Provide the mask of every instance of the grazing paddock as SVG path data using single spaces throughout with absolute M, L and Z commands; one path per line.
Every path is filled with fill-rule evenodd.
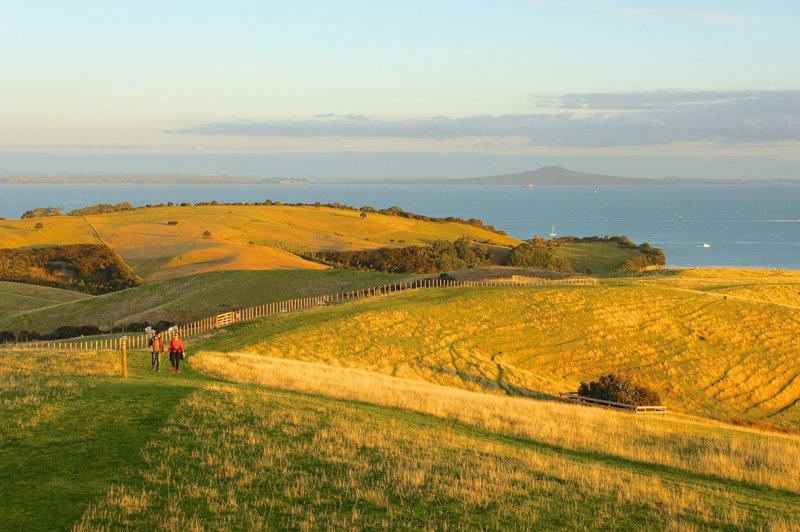
M 800 320 L 800 310 L 786 305 L 721 296 L 674 286 L 676 276 L 605 280 L 600 286 L 558 286 L 439 289 L 404 294 L 238 325 L 201 342 L 203 349 L 253 352 L 275 358 L 287 358 L 363 369 L 479 391 L 526 396 L 552 396 L 606 373 L 630 372 L 649 384 L 675 412 L 726 420 L 742 420 L 791 431 L 800 430 L 800 341 L 794 325 Z M 736 275 L 719 280 L 736 284 Z

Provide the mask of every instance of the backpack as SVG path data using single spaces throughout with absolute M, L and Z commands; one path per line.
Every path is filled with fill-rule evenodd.
M 148 341 L 148 346 L 151 347 L 153 346 L 154 338 L 154 336 L 151 336 Z

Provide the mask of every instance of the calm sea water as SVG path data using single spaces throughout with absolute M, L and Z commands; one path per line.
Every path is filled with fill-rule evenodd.
M 719 265 L 771 267 L 800 269 L 800 185 L 629 186 L 615 187 L 540 186 L 530 189 L 506 186 L 328 185 L 150 185 L 116 184 L 12 185 L 0 184 L 0 217 L 17 218 L 26 210 L 37 207 L 60 206 L 66 211 L 87 205 L 127 201 L 137 206 L 151 203 L 212 201 L 226 202 L 276 200 L 287 202 L 336 202 L 356 206 L 369 205 L 380 208 L 398 205 L 407 210 L 427 215 L 478 218 L 517 237 L 547 236 L 553 228 L 561 236 L 626 235 L 636 242 L 648 242 L 665 250 L 669 264 L 684 266 Z

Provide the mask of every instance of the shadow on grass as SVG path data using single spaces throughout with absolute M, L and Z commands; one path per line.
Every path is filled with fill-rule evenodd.
M 146 466 L 140 454 L 144 445 L 158 433 L 179 402 L 206 381 L 187 367 L 179 376 L 162 367 L 160 374 L 149 370 L 149 354 L 134 352 L 130 364 L 131 374 L 129 379 L 113 378 L 73 378 L 81 387 L 80 394 L 66 399 L 65 413 L 25 432 L 23 436 L 4 439 L 0 445 L 0 528 L 10 530 L 38 530 L 69 529 L 93 500 L 104 495 L 112 483 L 127 481 L 136 470 Z

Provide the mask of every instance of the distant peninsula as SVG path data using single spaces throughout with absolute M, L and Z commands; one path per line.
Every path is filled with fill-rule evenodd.
M 596 186 L 611 185 L 725 185 L 761 183 L 782 183 L 786 184 L 799 183 L 799 180 L 753 180 L 689 178 L 667 177 L 657 179 L 614 176 L 573 171 L 559 166 L 545 166 L 536 170 L 517 173 L 481 177 L 444 179 L 440 178 L 404 180 L 399 179 L 362 181 L 358 183 L 369 184 L 445 185 L 502 185 L 525 186 L 548 185 Z
M 0 183 L 13 184 L 142 184 L 274 184 L 289 185 L 308 184 L 307 179 L 281 178 L 252 178 L 237 176 L 220 175 L 212 176 L 186 176 L 164 175 L 129 175 L 107 176 L 81 175 L 67 175 L 63 176 L 16 176 L 0 177 Z

